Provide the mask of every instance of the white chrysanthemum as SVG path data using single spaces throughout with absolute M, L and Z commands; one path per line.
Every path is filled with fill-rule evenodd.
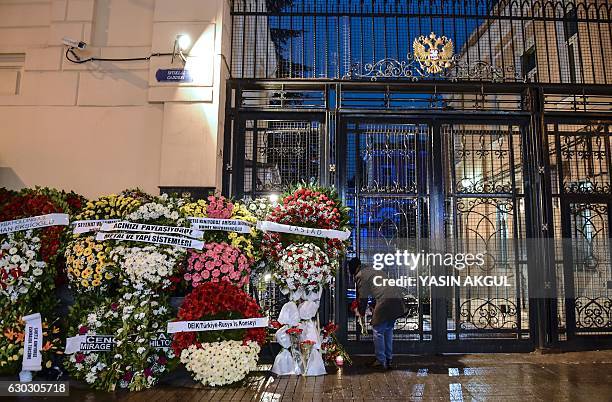
M 145 286 L 150 287 L 156 287 L 159 285 L 167 286 L 171 283 L 169 278 L 175 272 L 175 268 L 179 259 L 183 257 L 185 252 L 182 248 L 176 247 L 167 247 L 161 248 L 157 246 L 146 246 L 144 247 L 117 247 L 111 253 L 112 260 L 118 263 L 120 270 L 120 274 L 124 279 L 125 285 L 130 285 L 136 289 L 141 289 Z M 124 298 L 130 298 L 126 294 Z
M 188 349 L 184 349 L 181 354 L 180 359 L 187 369 L 192 372 L 195 380 L 200 382 L 205 385 L 214 386 L 219 386 L 234 383 L 240 381 L 245 378 L 248 373 L 256 369 L 260 346 L 255 342 L 249 342 L 245 345 L 240 341 L 221 341 L 223 342 L 204 343 L 201 348 L 191 345 Z

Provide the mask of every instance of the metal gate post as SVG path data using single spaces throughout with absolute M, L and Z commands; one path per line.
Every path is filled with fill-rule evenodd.
M 346 160 L 348 156 L 346 152 L 347 142 L 345 121 L 340 117 L 339 108 L 341 86 L 337 84 L 334 93 L 336 98 L 334 104 L 334 111 L 329 113 L 330 118 L 328 120 L 330 124 L 334 123 L 335 155 L 335 159 L 336 171 L 334 184 L 341 200 L 344 200 L 346 195 Z M 339 324 L 338 337 L 341 342 L 346 344 L 348 340 L 348 335 L 347 326 L 348 322 L 347 315 L 347 302 L 346 297 L 347 293 L 346 284 L 346 271 L 342 262 L 336 274 L 335 282 L 334 307 L 334 316 L 337 324 Z M 327 130 L 331 129 L 328 124 Z
M 430 244 L 435 252 L 445 253 L 445 200 L 443 163 L 441 156 L 443 154 L 441 126 L 439 122 L 434 120 L 430 127 L 431 133 L 431 153 L 430 158 L 431 168 L 430 215 Z M 432 337 L 436 350 L 443 351 L 444 347 L 447 343 L 447 311 L 450 292 L 450 288 L 433 286 L 431 289 L 431 327 Z M 439 270 L 444 267 L 434 266 L 433 270 Z M 437 272 L 436 275 L 442 274 L 442 272 Z
M 556 309 L 556 282 L 554 254 L 554 245 L 551 240 L 549 227 L 553 226 L 551 191 L 549 177 L 548 152 L 546 137 L 546 131 L 542 89 L 531 85 L 528 90 L 529 107 L 531 114 L 529 129 L 526 136 L 525 155 L 525 188 L 531 190 L 525 200 L 526 204 L 527 221 L 531 224 L 527 226 L 528 275 L 530 306 L 535 306 L 535 310 L 530 313 L 531 334 L 535 337 L 535 346 L 539 349 L 550 348 L 557 338 Z
M 233 174 L 231 163 L 232 159 L 231 157 L 232 149 L 232 129 L 234 122 L 234 116 L 232 108 L 232 102 L 233 88 L 229 80 L 226 84 L 225 113 L 223 140 L 222 168 L 221 177 L 222 181 L 221 186 L 221 194 L 226 197 L 230 197 L 230 185 Z

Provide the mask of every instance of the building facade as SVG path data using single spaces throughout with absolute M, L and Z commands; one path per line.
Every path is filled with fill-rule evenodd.
M 351 210 L 351 253 L 370 263 L 374 254 L 398 249 L 467 251 L 476 243 L 490 251 L 483 272 L 463 271 L 459 276 L 486 273 L 508 276 L 510 285 L 503 288 L 413 286 L 414 313 L 397 325 L 398 351 L 410 352 L 528 351 L 537 348 L 609 347 L 612 343 L 611 171 L 612 71 L 612 5 L 603 0 L 479 0 L 459 2 L 447 0 L 96 0 L 30 1 L 0 0 L 0 119 L 3 145 L 0 149 L 0 181 L 10 188 L 39 185 L 73 189 L 90 197 L 138 185 L 151 193 L 169 188 L 203 193 L 212 189 L 236 197 L 256 197 L 279 193 L 294 182 L 313 181 L 335 187 Z M 333 319 L 341 325 L 341 337 L 354 352 L 369 348 L 370 335 L 362 335 L 347 308 L 355 289 L 350 277 L 340 270 L 321 310 L 321 320 Z M 114 60 L 72 63 L 61 40 L 66 36 L 87 42 L 88 48 L 76 52 L 80 58 L 94 57 Z M 158 70 L 184 69 L 192 76 L 189 82 L 159 82 Z M 185 63 L 169 54 L 181 33 L 192 38 Z M 258 296 L 272 312 L 283 298 L 272 284 Z M 395 274 L 414 277 L 424 273 L 406 270 Z M 148 60 L 118 60 L 152 55 Z

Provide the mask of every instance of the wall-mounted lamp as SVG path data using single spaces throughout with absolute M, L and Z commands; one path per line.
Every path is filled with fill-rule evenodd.
M 189 36 L 185 34 L 180 34 L 176 36 L 173 49 L 172 60 L 171 62 L 173 63 L 176 56 L 178 54 L 183 62 L 186 63 L 186 58 L 183 52 L 188 49 L 191 43 L 191 40 Z

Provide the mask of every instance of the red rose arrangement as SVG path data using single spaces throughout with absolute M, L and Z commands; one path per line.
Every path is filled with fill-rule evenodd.
M 210 320 L 225 319 L 258 318 L 264 316 L 257 302 L 245 292 L 236 286 L 226 281 L 220 282 L 210 282 L 202 283 L 186 296 L 179 310 L 176 321 Z M 242 329 L 217 331 L 191 332 L 181 332 L 174 335 L 172 347 L 178 357 L 181 352 L 193 345 L 199 347 L 208 342 L 216 342 L 228 340 L 240 340 L 245 344 L 250 341 L 256 342 L 261 346 L 265 342 L 267 333 L 266 328 L 251 328 L 246 330 Z
M 323 188 L 312 185 L 305 185 L 301 184 L 287 192 L 270 214 L 266 220 L 283 224 L 312 228 L 344 230 L 347 226 L 348 218 L 348 209 L 344 207 L 333 189 Z M 340 239 L 326 239 L 314 237 L 308 237 L 295 234 L 272 232 L 265 232 L 262 241 L 263 252 L 276 260 L 280 257 L 281 252 L 288 244 L 303 243 L 312 243 L 318 246 L 332 259 L 337 259 L 343 252 L 345 245 Z
M 206 282 L 216 282 L 225 281 L 230 282 L 242 287 L 246 285 L 249 281 L 250 267 L 252 262 L 241 252 L 241 250 L 226 243 L 206 243 L 202 252 L 197 252 L 190 249 L 188 257 L 186 271 L 183 278 L 194 288 Z
M 26 247 L 30 249 L 27 259 L 31 261 L 35 260 L 44 263 L 44 268 L 40 265 L 38 270 L 29 270 L 36 274 L 40 282 L 35 286 L 37 290 L 37 296 L 30 301 L 42 312 L 52 311 L 56 302 L 54 294 L 54 287 L 65 280 L 62 248 L 67 243 L 69 230 L 68 226 L 51 226 L 35 229 L 30 232 L 15 232 L 12 237 L 8 235 L 0 236 L 0 241 L 10 248 L 12 243 L 24 252 Z M 18 192 L 2 191 L 1 196 L 0 221 L 7 221 L 55 213 L 73 213 L 83 205 L 84 198 L 74 193 L 69 193 L 47 188 L 37 188 L 33 189 L 25 189 Z M 36 240 L 36 250 L 32 250 L 34 244 L 29 240 Z

